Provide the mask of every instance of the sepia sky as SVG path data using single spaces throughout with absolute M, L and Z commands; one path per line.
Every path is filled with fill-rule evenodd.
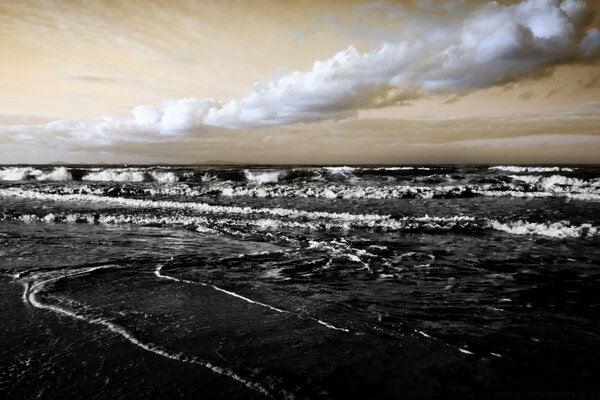
M 416 0 L 412 1 L 152 0 L 0 0 L 0 163 L 91 162 L 138 163 L 178 163 L 201 162 L 262 163 L 599 163 L 600 155 L 600 2 L 594 0 L 452 1 Z

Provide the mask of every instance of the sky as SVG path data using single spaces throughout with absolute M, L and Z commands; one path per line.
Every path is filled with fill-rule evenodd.
M 596 0 L 447 1 L 421 0 L 405 1 L 163 0 L 0 0 L 0 163 L 270 163 L 319 164 L 383 163 L 387 164 L 484 163 L 529 164 L 600 163 L 600 3 Z

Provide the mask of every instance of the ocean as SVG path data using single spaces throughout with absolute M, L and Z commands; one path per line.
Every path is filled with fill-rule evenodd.
M 22 165 L 0 167 L 0 396 L 4 399 L 132 399 L 264 399 L 481 399 L 600 398 L 600 166 L 504 166 L 480 165 L 364 166 L 197 166 Z

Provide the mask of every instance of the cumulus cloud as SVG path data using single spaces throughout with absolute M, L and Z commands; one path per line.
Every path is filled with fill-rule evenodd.
M 524 0 L 511 6 L 492 2 L 468 8 L 462 3 L 455 3 L 456 7 L 444 5 L 442 17 L 418 8 L 401 8 L 399 23 L 409 21 L 397 37 L 365 53 L 352 46 L 323 61 L 317 61 L 309 71 L 291 73 L 255 85 L 246 97 L 223 102 L 212 99 L 190 98 L 166 101 L 159 106 L 140 106 L 133 109 L 131 119 L 103 118 L 89 122 L 55 121 L 35 128 L 102 143 L 126 135 L 146 140 L 153 135 L 175 135 L 209 126 L 238 129 L 348 118 L 354 116 L 359 110 L 400 104 L 427 94 L 455 95 L 510 82 L 546 71 L 554 66 L 571 62 L 595 61 L 600 55 L 600 30 L 590 27 L 594 13 L 584 0 Z M 428 29 L 413 29 L 417 25 Z

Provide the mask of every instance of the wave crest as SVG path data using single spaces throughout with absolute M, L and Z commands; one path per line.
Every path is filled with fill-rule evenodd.
M 66 167 L 58 167 L 54 168 L 49 172 L 45 172 L 41 170 L 30 167 L 8 167 L 0 170 L 0 180 L 7 181 L 23 181 L 33 179 L 40 181 L 69 181 L 73 179 L 71 174 Z
M 532 223 L 525 221 L 518 221 L 502 223 L 491 219 L 489 226 L 494 229 L 512 234 L 521 235 L 539 235 L 556 238 L 591 238 L 600 236 L 600 227 L 595 227 L 590 224 L 572 225 L 569 221 L 565 221 L 540 223 Z
M 505 172 L 520 173 L 533 173 L 556 172 L 573 172 L 575 168 L 563 167 L 532 167 L 510 166 L 495 166 L 488 168 L 491 170 L 497 170 Z
M 258 170 L 260 171 L 246 169 L 243 171 L 245 177 L 247 181 L 261 184 L 268 183 L 273 183 L 278 182 L 280 177 L 283 175 L 283 171 L 264 171 Z

